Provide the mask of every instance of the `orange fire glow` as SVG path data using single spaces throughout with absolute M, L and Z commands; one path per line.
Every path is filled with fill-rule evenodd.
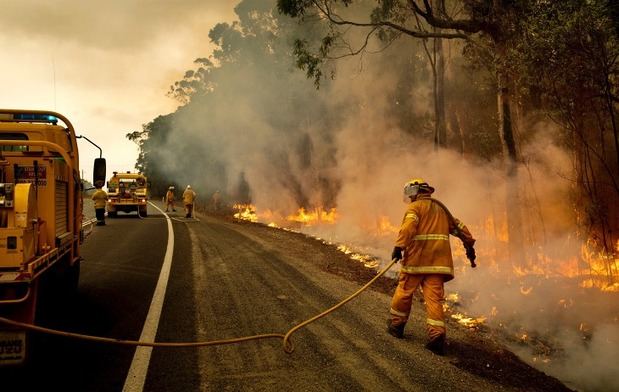
M 337 212 L 335 208 L 333 208 L 327 211 L 322 208 L 316 208 L 312 210 L 306 210 L 302 207 L 298 210 L 296 215 L 288 215 L 286 218 L 287 221 L 300 223 L 306 226 L 311 226 L 315 224 L 320 224 L 324 223 L 329 224 L 334 224 L 337 219 Z
M 492 214 L 478 224 L 468 225 L 471 231 L 482 246 L 476 247 L 478 257 L 487 270 L 516 277 L 534 276 L 544 279 L 559 277 L 576 279 L 582 288 L 595 288 L 608 292 L 619 292 L 619 240 L 616 245 L 617 249 L 610 254 L 602 252 L 596 241 L 588 240 L 582 245 L 580 254 L 562 259 L 551 256 L 545 251 L 543 246 L 530 247 L 518 261 L 509 262 L 509 253 L 508 249 L 509 237 L 505 214 Z M 316 227 L 335 224 L 340 220 L 339 212 L 334 208 L 328 209 L 320 207 L 309 209 L 301 207 L 294 213 L 285 215 L 268 210 L 258 211 L 254 205 L 236 204 L 234 216 L 237 219 L 264 223 L 271 227 L 294 231 L 304 227 Z M 395 237 L 399 230 L 399 225 L 394 225 L 386 215 L 378 215 L 374 218 L 368 217 L 361 228 L 369 237 L 378 238 Z M 369 265 L 379 264 L 373 257 L 350 251 L 351 257 Z M 455 259 L 465 260 L 464 248 L 455 243 L 452 249 Z M 522 295 L 529 295 L 534 288 L 527 285 L 519 288 Z M 466 269 L 462 263 L 464 273 Z
M 509 233 L 504 216 L 499 215 L 495 216 L 489 216 L 480 224 L 468 226 L 479 242 L 484 243 L 485 247 L 476 247 L 478 258 L 483 261 L 486 268 L 504 274 L 509 270 L 510 274 L 516 277 L 535 276 L 539 278 L 546 279 L 558 277 L 574 279 L 583 288 L 594 288 L 607 292 L 619 292 L 619 241 L 617 241 L 614 252 L 605 252 L 596 240 L 589 238 L 580 246 L 580 254 L 572 254 L 572 256 L 552 256 L 544 248 L 541 243 L 527 248 L 523 253 L 520 260 L 509 260 Z M 565 244 L 577 248 L 578 234 L 565 239 Z M 453 246 L 453 253 L 456 258 L 464 258 L 463 249 L 458 246 Z M 523 286 L 521 293 L 526 296 L 531 290 Z
M 616 248 L 614 253 L 609 253 L 602 251 L 595 240 L 589 239 L 581 248 L 581 256 L 589 268 L 581 272 L 581 276 L 589 276 L 582 280 L 580 286 L 584 288 L 590 288 L 595 287 L 599 288 L 603 291 L 610 292 L 619 292 L 619 282 L 616 281 L 619 276 L 619 240 L 617 243 Z
M 399 231 L 399 227 L 394 226 L 391 222 L 387 216 L 380 216 L 378 219 L 377 223 L 377 227 L 379 234 L 391 234 L 398 233 Z
M 256 214 L 256 206 L 249 204 L 235 204 L 233 207 L 234 210 L 237 211 L 233 216 L 238 219 L 243 220 L 254 222 L 258 222 L 258 217 Z
M 468 328 L 476 328 L 478 327 L 486 321 L 486 318 L 482 316 L 483 317 L 472 318 L 474 317 L 469 317 L 461 313 L 454 313 L 449 316 L 460 324 Z
M 530 287 L 524 288 L 526 287 L 520 287 L 520 293 L 524 295 L 528 295 L 532 292 L 533 288 L 534 287 Z
M 377 268 L 380 264 L 377 258 L 370 255 L 366 255 L 354 252 L 351 248 L 345 245 L 338 245 L 337 248 L 339 251 L 347 255 L 352 259 L 363 263 L 365 267 L 370 268 Z

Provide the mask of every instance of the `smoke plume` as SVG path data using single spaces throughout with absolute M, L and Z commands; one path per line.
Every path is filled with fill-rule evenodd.
M 287 217 L 301 208 L 337 209 L 337 223 L 294 227 L 333 242 L 346 244 L 387 261 L 406 207 L 401 198 L 403 184 L 410 178 L 421 177 L 437 189 L 434 196 L 444 202 L 455 216 L 465 222 L 477 239 L 478 269 L 470 270 L 460 243 L 452 239 L 457 275 L 446 290 L 461 293 L 461 305 L 467 313 L 486 317 L 489 324 L 504 331 L 523 358 L 579 388 L 594 390 L 619 388 L 613 369 L 619 361 L 616 345 L 619 334 L 617 295 L 582 287 L 580 256 L 582 238 L 577 237 L 572 198 L 574 180 L 570 155 L 559 146 L 560 134 L 552 124 L 537 122 L 520 131 L 528 137 L 521 149 L 524 163 L 519 166 L 517 178 L 507 176 L 502 160 L 491 147 L 497 137 L 494 108 L 481 104 L 469 90 L 453 106 L 454 115 L 468 134 L 467 142 L 489 152 L 484 158 L 462 153 L 461 148 L 436 149 L 431 142 L 432 82 L 428 69 L 423 64 L 423 49 L 409 40 L 401 40 L 379 55 L 339 60 L 335 80 L 325 80 L 318 91 L 291 62 L 290 42 L 297 31 L 278 16 L 268 13 L 239 14 L 242 25 L 219 25 L 210 36 L 221 45 L 209 74 L 209 87 L 204 94 L 197 94 L 169 118 L 168 132 L 156 152 L 161 171 L 179 184 L 192 184 L 204 202 L 218 189 L 230 203 L 252 201 L 259 214 L 269 212 L 263 223 L 273 220 L 285 226 Z M 507 191 L 520 188 L 524 227 L 519 228 L 527 246 L 518 258 L 510 258 L 507 245 L 506 210 Z M 472 85 L 469 72 L 451 72 L 452 85 Z M 259 28 L 275 24 L 289 28 L 269 35 Z M 533 339 L 546 349 L 526 344 Z

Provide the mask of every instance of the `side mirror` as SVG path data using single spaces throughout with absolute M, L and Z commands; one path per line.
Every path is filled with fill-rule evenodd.
M 100 186 L 102 187 L 105 182 L 106 172 L 106 162 L 104 158 L 97 158 L 94 160 L 93 177 L 93 184 L 96 186 Z

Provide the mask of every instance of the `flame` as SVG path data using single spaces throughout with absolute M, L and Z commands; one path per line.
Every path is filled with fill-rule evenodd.
M 298 210 L 296 215 L 290 215 L 286 217 L 287 221 L 300 223 L 305 226 L 311 226 L 315 224 L 321 223 L 334 224 L 337 219 L 337 212 L 335 208 L 332 208 L 328 211 L 326 211 L 321 207 L 306 211 L 305 208 L 302 207 Z
M 580 286 L 584 288 L 598 288 L 603 291 L 608 292 L 619 292 L 619 261 L 619 239 L 613 253 L 609 253 L 603 250 L 596 239 L 590 238 L 581 246 L 581 257 L 588 267 L 585 271 L 580 271 L 580 276 L 583 276 Z
M 532 292 L 533 288 L 532 286 L 531 286 L 527 288 L 521 287 L 520 288 L 520 293 L 524 295 L 528 295 Z
M 459 294 L 457 293 L 449 293 L 449 294 L 445 296 L 445 300 L 450 303 L 458 303 L 459 301 Z
M 394 226 L 391 222 L 387 216 L 380 216 L 377 221 L 377 229 L 379 234 L 382 235 L 398 233 L 399 231 L 399 227 Z
M 615 282 L 615 283 L 602 287 L 601 290 L 607 292 L 619 292 L 619 282 Z
M 494 214 L 477 224 L 469 225 L 471 231 L 480 243 L 486 243 L 486 247 L 476 249 L 479 259 L 484 261 L 485 266 L 491 271 L 504 274 L 509 270 L 508 276 L 512 275 L 517 277 L 534 276 L 541 279 L 546 279 L 559 277 L 574 279 L 581 288 L 596 289 L 606 292 L 619 292 L 619 240 L 614 244 L 614 248 L 606 252 L 600 241 L 594 237 L 582 240 L 577 232 L 565 238 L 565 249 L 575 248 L 572 256 L 553 256 L 540 245 L 527 248 L 521 260 L 513 260 L 509 261 L 508 248 L 509 237 L 505 214 Z M 464 259 L 463 249 L 459 246 L 453 246 L 453 257 Z M 525 286 L 521 288 L 521 294 L 526 295 L 531 290 Z M 580 245 L 580 254 L 575 250 Z M 577 245 L 578 241 L 583 244 Z
M 337 246 L 337 250 L 347 255 L 352 259 L 363 263 L 365 267 L 370 268 L 377 268 L 380 263 L 379 259 L 375 257 L 370 255 L 366 255 L 354 252 L 351 248 L 345 245 L 341 244 Z
M 486 317 L 481 316 L 476 318 L 465 316 L 464 314 L 460 313 L 454 313 L 449 316 L 460 324 L 468 328 L 475 328 L 479 327 L 479 325 L 484 323 L 486 321 Z
M 593 238 L 586 240 L 580 247 L 580 254 L 562 258 L 558 256 L 549 255 L 543 246 L 528 247 L 521 260 L 510 262 L 508 251 L 509 234 L 505 213 L 493 213 L 475 224 L 469 224 L 470 229 L 481 245 L 476 248 L 478 259 L 483 261 L 483 266 L 491 273 L 496 273 L 504 276 L 527 277 L 533 276 L 539 279 L 548 279 L 557 277 L 574 279 L 582 288 L 596 289 L 606 292 L 619 292 L 619 239 L 611 252 L 604 252 L 598 241 Z M 340 219 L 339 212 L 334 208 L 317 207 L 310 209 L 301 207 L 293 214 L 278 213 L 270 210 L 258 211 L 253 204 L 235 204 L 234 218 L 254 222 L 262 222 L 270 227 L 297 232 L 307 227 L 319 227 L 323 225 L 335 225 Z M 368 236 L 384 242 L 399 232 L 399 225 L 394 225 L 387 215 L 378 214 L 365 217 L 360 227 Z M 460 273 L 466 273 L 468 264 L 465 259 L 464 248 L 457 242 L 451 246 L 455 261 L 465 261 L 456 267 Z M 350 250 L 341 250 L 346 254 L 368 266 L 381 264 L 374 257 Z M 580 241 L 577 232 L 575 235 L 565 239 L 566 248 L 576 248 L 575 241 Z M 533 290 L 533 285 L 521 285 L 520 290 L 521 295 L 530 295 Z
M 316 208 L 312 210 L 306 210 L 300 207 L 295 215 L 289 215 L 282 219 L 285 222 L 291 222 L 300 223 L 305 227 L 321 224 L 327 224 L 331 225 L 336 223 L 338 217 L 337 210 L 333 208 L 327 211 L 322 208 Z M 266 226 L 292 232 L 299 232 L 296 230 L 288 227 L 282 226 L 271 220 L 281 217 L 270 210 L 258 213 L 256 206 L 249 204 L 234 204 L 233 208 L 236 212 L 233 216 L 237 219 L 253 222 L 266 221 L 271 221 Z M 380 259 L 374 256 L 353 251 L 353 249 L 345 245 L 339 244 L 336 249 L 347 255 L 353 260 L 360 261 L 366 268 L 377 268 L 380 264 Z M 388 231 L 395 229 L 390 224 L 389 220 L 386 217 L 378 221 L 382 230 Z M 324 240 L 318 237 L 313 237 L 325 244 L 329 245 L 333 245 L 331 241 Z
M 249 204 L 233 204 L 233 209 L 237 211 L 233 216 L 237 219 L 244 220 L 252 222 L 258 222 L 258 217 L 256 214 L 256 206 Z

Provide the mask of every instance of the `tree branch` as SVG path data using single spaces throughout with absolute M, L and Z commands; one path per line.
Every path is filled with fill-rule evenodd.
M 369 44 L 369 39 L 380 26 L 375 26 L 366 36 L 364 43 L 359 48 L 355 50 L 347 43 L 347 47 L 349 51 L 349 53 L 337 56 L 327 56 L 326 58 L 330 60 L 335 60 L 347 57 L 354 57 L 362 52 L 373 53 L 378 53 L 383 51 L 393 43 L 393 39 L 389 42 L 383 47 L 376 51 L 366 51 L 366 49 Z
M 484 31 L 485 32 L 490 31 L 490 26 L 481 21 L 470 19 L 459 19 L 455 20 L 449 19 L 444 19 L 435 17 L 430 4 L 429 4 L 428 0 L 423 0 L 425 11 L 421 9 L 415 0 L 408 0 L 409 5 L 412 7 L 413 11 L 425 19 L 427 23 L 434 27 L 445 29 L 457 30 L 468 33 L 476 33 Z
M 343 25 L 361 27 L 386 27 L 416 38 L 434 38 L 457 39 L 467 39 L 469 35 L 459 32 L 450 33 L 440 32 L 428 32 L 412 30 L 389 21 L 369 22 L 371 23 L 363 22 L 358 22 L 346 20 L 333 13 L 327 4 L 320 5 L 318 1 L 314 0 L 315 5 L 331 23 L 342 26 Z M 480 31 L 478 30 L 474 31 L 475 32 Z

